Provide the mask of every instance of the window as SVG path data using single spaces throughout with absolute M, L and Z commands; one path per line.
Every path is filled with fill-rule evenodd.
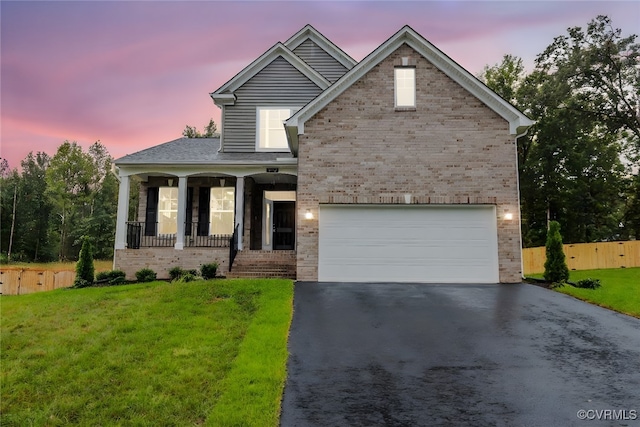
M 415 68 L 395 68 L 395 106 L 403 108 L 409 107 L 410 108 L 416 106 L 415 87 Z
M 289 148 L 283 123 L 286 120 L 298 110 L 297 108 L 286 108 L 279 107 L 275 108 L 257 108 L 257 132 L 256 151 L 277 151 L 284 152 L 289 151 Z
M 235 187 L 212 187 L 210 190 L 210 235 L 229 235 L 233 234 L 234 226 Z
M 178 199 L 178 188 L 172 187 L 159 187 L 158 214 L 158 234 L 175 234 L 177 231 L 177 221 Z

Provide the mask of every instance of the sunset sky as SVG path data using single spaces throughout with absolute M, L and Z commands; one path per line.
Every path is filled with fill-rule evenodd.
M 9 160 L 10 167 L 17 167 L 29 151 L 44 151 L 52 156 L 63 140 L 78 141 L 84 148 L 99 139 L 115 158 L 179 137 L 186 124 L 202 129 L 211 117 L 219 124 L 220 112 L 208 95 L 278 41 L 284 41 L 309 23 L 358 61 L 407 23 L 473 74 L 479 73 L 485 65 L 498 63 L 506 52 L 522 57 L 529 69 L 538 54 L 569 27 L 584 26 L 599 14 L 608 15 L 624 35 L 640 33 L 640 1 L 494 1 L 331 2 L 319 1 L 296 2 L 144 1 L 45 1 L 4 1 L 0 3 L 1 105 L 0 156 Z

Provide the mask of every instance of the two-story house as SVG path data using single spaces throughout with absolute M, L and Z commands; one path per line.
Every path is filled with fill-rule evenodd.
M 142 267 L 150 267 L 166 278 L 171 267 L 197 268 L 202 264 L 217 260 L 224 275 L 287 276 L 306 281 L 470 282 L 475 283 L 518 282 L 522 276 L 516 141 L 533 122 L 407 25 L 358 63 L 309 25 L 283 43 L 276 44 L 209 96 L 221 110 L 221 137 L 208 139 L 180 138 L 115 160 L 120 182 L 114 268 L 123 269 L 130 278 Z M 128 221 L 130 180 L 141 181 L 137 219 Z

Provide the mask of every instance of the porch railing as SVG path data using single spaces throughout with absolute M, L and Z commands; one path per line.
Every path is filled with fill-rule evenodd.
M 141 221 L 131 221 L 127 223 L 127 247 L 131 249 L 138 249 L 142 247 L 173 247 L 176 242 L 176 235 L 157 233 L 158 227 L 158 223 L 148 223 Z M 195 222 L 185 224 L 184 246 L 189 247 L 228 247 L 232 236 L 227 234 L 213 235 L 208 235 L 209 224 L 200 224 Z
M 230 257 L 228 271 L 232 270 L 233 263 L 235 259 L 236 255 L 238 251 L 238 224 L 236 224 L 233 234 L 229 240 L 230 253 Z

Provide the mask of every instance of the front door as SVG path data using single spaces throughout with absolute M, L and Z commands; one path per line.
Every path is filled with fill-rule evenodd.
M 291 201 L 281 201 L 277 202 L 273 202 L 273 249 L 278 250 L 293 250 L 295 241 L 295 202 Z
M 263 223 L 262 250 L 293 250 L 295 246 L 295 191 L 264 191 L 263 216 Z

